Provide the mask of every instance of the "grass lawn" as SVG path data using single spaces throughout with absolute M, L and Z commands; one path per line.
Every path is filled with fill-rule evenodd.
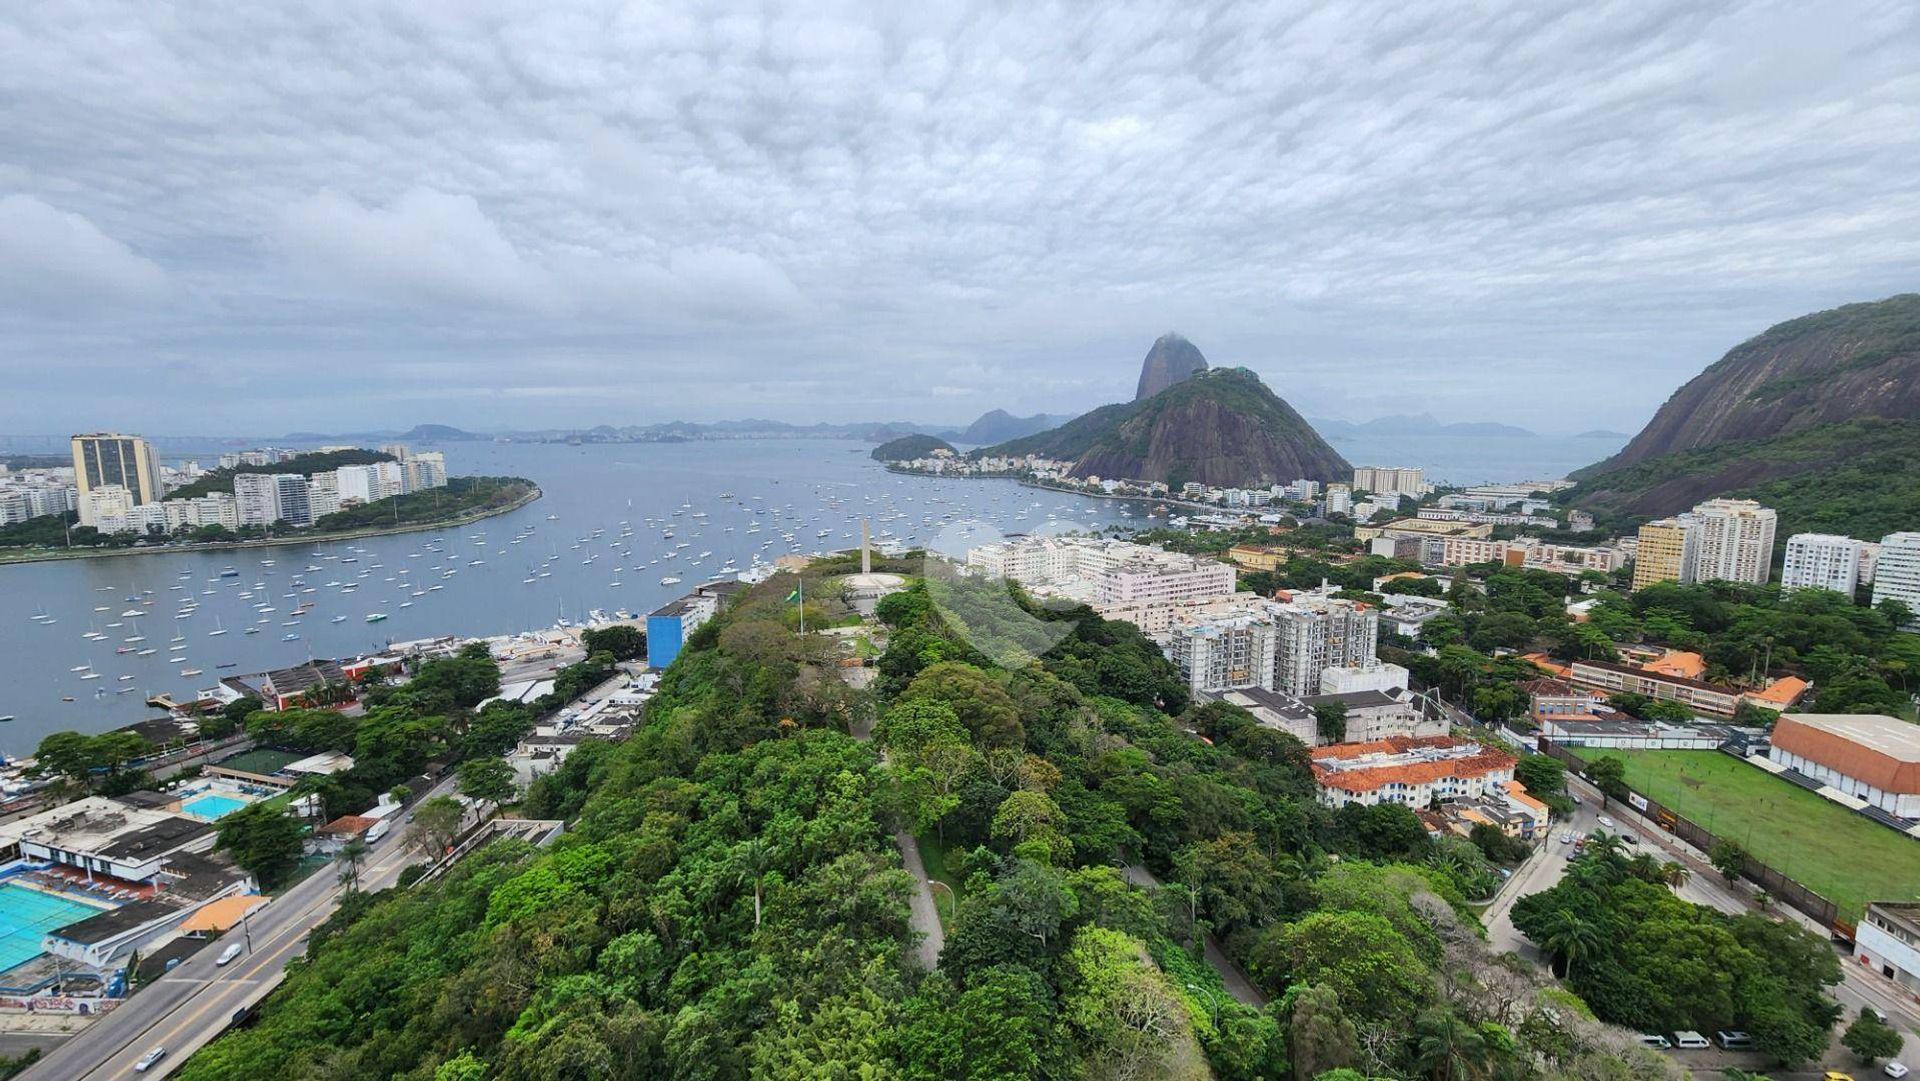
M 950 854 L 931 832 L 917 837 L 922 862 L 931 880 L 943 883 L 953 892 L 935 887 L 932 891 L 934 901 L 943 929 L 952 931 L 951 912 L 965 892 L 963 883 L 958 879 L 957 871 L 948 864 Z
M 1740 844 L 1760 860 L 1836 902 L 1844 920 L 1857 921 L 1868 900 L 1920 900 L 1920 840 L 1901 835 L 1763 770 L 1716 751 L 1607 751 L 1625 762 L 1627 784 L 1722 837 Z

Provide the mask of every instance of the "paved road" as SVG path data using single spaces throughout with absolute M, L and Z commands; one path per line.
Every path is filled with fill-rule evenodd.
M 1217 972 L 1229 994 L 1238 1002 L 1258 1009 L 1266 1006 L 1268 999 L 1223 951 L 1212 934 L 1207 934 L 1203 941 L 1204 960 Z M 1147 868 L 1127 862 L 1122 868 L 1123 876 L 1128 882 L 1146 889 L 1158 889 L 1163 885 Z
M 120 1007 L 70 1039 L 21 1075 L 29 1081 L 81 1081 L 164 1076 L 181 1066 L 193 1052 L 226 1029 L 236 1011 L 255 1002 L 282 979 L 288 961 L 300 954 L 308 932 L 332 914 L 342 888 L 332 867 L 323 868 L 269 902 L 248 920 L 252 951 L 221 969 L 213 962 L 228 943 L 248 940 L 238 928 L 132 996 Z M 407 850 L 400 829 L 375 843 L 361 872 L 362 888 L 373 892 L 392 884 L 402 868 L 420 858 Z M 168 1054 L 156 1068 L 143 1075 L 134 1074 L 133 1064 L 154 1046 L 165 1046 Z M 454 786 L 451 777 L 434 788 L 428 796 L 447 794 Z

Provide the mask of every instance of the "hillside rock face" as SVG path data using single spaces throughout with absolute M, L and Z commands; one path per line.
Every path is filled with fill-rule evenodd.
M 1263 486 L 1306 478 L 1324 482 L 1349 479 L 1352 467 L 1286 402 L 1271 392 L 1251 370 L 1228 368 L 1201 371 L 1146 399 L 1103 406 L 1050 431 L 976 451 L 980 455 L 1035 455 L 1073 461 L 1072 475 L 1155 481 L 1176 485 L 1191 481 L 1220 486 Z
M 1737 347 L 1678 390 L 1634 439 L 1614 457 L 1582 473 L 1596 476 L 1664 455 L 1729 441 L 1768 438 L 1864 417 L 1920 418 L 1920 294 L 1903 294 L 1875 302 L 1853 304 L 1781 323 Z
M 1135 401 L 1147 399 L 1191 377 L 1194 373 L 1208 370 L 1208 363 L 1197 347 L 1177 333 L 1170 332 L 1157 339 L 1144 359 L 1137 386 Z

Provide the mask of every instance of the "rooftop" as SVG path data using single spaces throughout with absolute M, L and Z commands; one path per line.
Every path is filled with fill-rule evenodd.
M 1833 735 L 1903 763 L 1920 763 L 1920 726 L 1886 715 L 1864 714 L 1859 715 L 1791 713 L 1782 715 L 1781 720 L 1793 722 L 1807 728 Z
M 212 831 L 213 826 L 197 820 L 136 806 L 103 797 L 91 796 L 0 826 L 0 842 L 27 842 L 112 859 L 144 859 L 168 851 Z
M 148 900 L 137 901 L 66 925 L 49 932 L 50 936 L 85 945 L 101 943 L 161 918 L 178 913 L 180 907 L 170 901 Z

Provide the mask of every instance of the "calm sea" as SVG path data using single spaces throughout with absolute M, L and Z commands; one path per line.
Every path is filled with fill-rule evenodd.
M 642 614 L 708 578 L 787 553 L 851 548 L 863 519 L 893 539 L 953 550 L 1007 532 L 1143 523 L 1135 506 L 1024 489 L 1010 481 L 944 481 L 889 474 L 869 459 L 866 445 L 832 440 L 741 440 L 690 443 L 584 446 L 466 443 L 444 446 L 453 473 L 525 476 L 541 485 L 545 496 L 526 508 L 461 529 L 234 552 L 176 553 L 0 566 L 0 717 L 0 751 L 28 754 L 44 735 L 62 729 L 101 731 L 154 714 L 144 699 L 158 692 L 187 695 L 225 675 L 374 650 L 387 643 L 446 635 L 489 635 L 539 629 L 598 610 Z M 1612 453 L 1614 443 L 1543 439 L 1338 439 L 1334 444 L 1355 464 L 1422 465 L 1437 479 L 1463 483 L 1554 476 Z

